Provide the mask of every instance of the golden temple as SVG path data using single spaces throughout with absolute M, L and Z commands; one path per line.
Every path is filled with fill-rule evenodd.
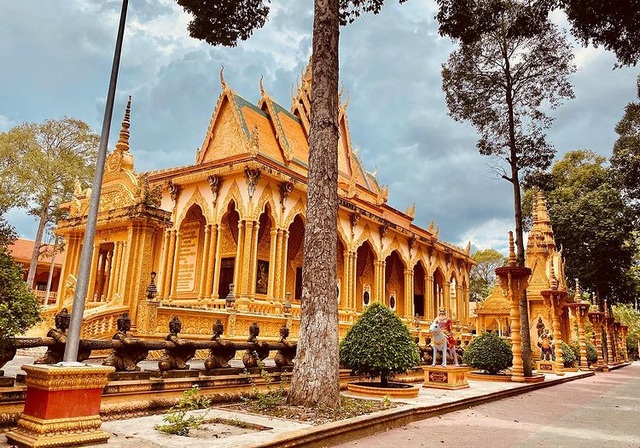
M 170 318 L 177 314 L 182 321 L 184 337 L 208 337 L 217 318 L 224 322 L 226 338 L 246 337 L 250 323 L 259 322 L 262 336 L 277 339 L 280 326 L 286 322 L 295 338 L 299 330 L 302 264 L 305 225 L 310 116 L 311 69 L 306 67 L 289 111 L 276 103 L 260 81 L 261 99 L 254 106 L 230 88 L 220 71 L 221 92 L 194 164 L 137 174 L 129 144 L 131 102 L 129 98 L 117 145 L 106 161 L 83 328 L 83 337 L 108 338 L 115 332 L 117 316 L 128 310 L 133 323 L 132 332 L 153 337 L 166 335 Z M 347 117 L 348 102 L 339 101 L 339 192 L 337 270 L 340 330 L 342 336 L 360 312 L 371 302 L 383 302 L 413 327 L 420 321 L 431 321 L 443 306 L 461 329 L 469 327 L 469 272 L 473 263 L 469 245 L 465 250 L 439 240 L 435 224 L 426 229 L 414 225 L 415 203 L 402 212 L 387 204 L 388 188 L 380 185 L 375 175 L 366 171 L 351 141 Z M 78 187 L 73 200 L 65 205 L 69 211 L 68 219 L 58 224 L 57 233 L 67 240 L 67 252 L 58 299 L 50 313 L 71 306 L 88 206 L 88 194 Z

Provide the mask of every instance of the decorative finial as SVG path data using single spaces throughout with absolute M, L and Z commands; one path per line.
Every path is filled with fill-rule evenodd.
M 514 232 L 510 231 L 508 232 L 509 238 L 509 256 L 508 260 L 509 266 L 516 266 L 516 262 L 515 247 L 514 242 L 513 233 Z
M 129 96 L 125 111 L 124 117 L 121 128 L 118 141 L 116 144 L 116 149 L 122 151 L 129 151 L 130 121 L 131 101 L 131 96 Z
M 260 91 L 262 96 L 265 96 L 266 94 L 266 92 L 263 83 L 263 76 L 262 74 L 259 81 Z
M 224 78 L 224 73 L 223 75 L 224 70 L 224 66 L 221 66 L 220 75 L 220 80 L 223 91 L 228 89 L 228 87 Z
M 549 284 L 551 289 L 553 290 L 557 290 L 558 288 L 558 281 L 555 275 L 554 263 L 552 258 L 551 262 L 550 271 L 550 275 Z
M 344 90 L 344 82 L 342 82 L 341 85 L 338 95 L 339 98 L 341 98 L 343 94 Z
M 582 301 L 581 298 L 581 290 L 578 277 L 575 280 L 575 292 L 574 301 L 579 303 Z

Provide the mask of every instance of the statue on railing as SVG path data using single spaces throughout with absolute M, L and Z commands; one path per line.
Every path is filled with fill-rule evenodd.
M 158 366 L 161 372 L 172 370 L 188 370 L 190 366 L 186 363 L 195 355 L 196 350 L 192 342 L 181 338 L 178 335 L 182 328 L 182 324 L 178 316 L 174 316 L 169 323 L 169 329 L 170 333 L 166 336 L 165 340 L 173 343 L 175 345 L 171 348 L 166 348 L 163 355 L 158 364 Z
M 218 368 L 229 368 L 230 366 L 228 362 L 235 356 L 235 346 L 234 342 L 221 340 L 221 337 L 224 331 L 224 326 L 220 319 L 217 319 L 213 326 L 213 334 L 212 341 L 216 342 L 216 345 L 210 349 L 209 355 L 204 364 L 206 370 L 212 370 Z
M 68 312 L 67 308 L 63 308 L 60 312 L 55 315 L 55 328 L 51 328 L 46 335 L 55 341 L 53 345 L 49 346 L 45 354 L 41 357 L 35 360 L 33 364 L 55 364 L 61 362 L 64 356 L 65 347 L 67 339 L 67 331 L 69 327 L 71 316 Z M 91 349 L 83 348 L 82 343 L 80 343 L 79 349 L 76 361 L 81 362 L 89 358 L 91 353 Z
M 269 344 L 263 341 L 258 341 L 257 338 L 260 332 L 260 328 L 255 321 L 249 328 L 250 335 L 247 341 L 255 344 L 253 348 L 246 351 L 243 357 L 243 363 L 246 369 L 259 367 L 263 360 L 269 356 Z
M 285 370 L 289 370 L 293 365 L 293 359 L 295 358 L 297 347 L 295 343 L 290 343 L 287 339 L 291 330 L 284 323 L 280 329 L 280 344 L 282 344 L 274 358 L 274 362 L 280 371 Z
M 131 337 L 128 333 L 131 328 L 131 320 L 127 311 L 117 319 L 117 330 L 112 339 L 121 342 L 123 346 L 114 348 L 113 350 L 105 360 L 102 365 L 115 367 L 116 371 L 138 371 L 141 369 L 137 365 L 137 363 L 146 359 L 148 352 L 143 340 Z

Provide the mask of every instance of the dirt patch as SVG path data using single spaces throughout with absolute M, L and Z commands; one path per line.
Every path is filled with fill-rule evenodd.
M 199 427 L 190 429 L 188 437 L 202 439 L 207 439 L 224 438 L 234 436 L 247 434 L 270 429 L 269 427 L 249 423 L 239 420 L 233 420 L 217 418 L 215 419 L 206 419 Z

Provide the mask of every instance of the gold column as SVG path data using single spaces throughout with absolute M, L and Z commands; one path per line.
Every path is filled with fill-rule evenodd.
M 250 257 L 249 268 L 250 276 L 248 280 L 249 284 L 248 285 L 249 296 L 252 300 L 255 298 L 257 275 L 257 263 L 258 259 L 257 257 L 259 233 L 260 225 L 259 221 L 255 221 L 253 227 L 251 235 L 251 252 Z
M 433 284 L 434 280 L 433 275 L 425 274 L 425 301 L 426 303 L 424 320 L 431 321 L 434 317 L 434 286 Z
M 215 255 L 215 262 L 213 276 L 213 284 L 211 290 L 211 296 L 212 300 L 220 299 L 218 294 L 219 288 L 220 270 L 221 262 L 221 253 L 220 255 L 221 247 L 221 237 L 220 237 L 222 230 L 220 226 L 216 226 L 216 232 Z
M 500 281 L 503 290 L 506 290 L 507 298 L 510 303 L 511 340 L 513 356 L 512 367 L 512 381 L 517 382 L 525 382 L 522 354 L 520 327 L 520 310 L 519 303 L 522 291 L 526 289 L 529 275 L 531 274 L 531 269 L 521 266 L 517 266 L 514 248 L 513 232 L 509 232 L 509 262 L 507 266 L 495 269 L 496 274 Z
M 384 297 L 385 271 L 385 261 L 375 260 L 374 263 L 374 284 L 373 299 L 372 301 L 381 303 L 385 303 Z
M 607 365 L 613 365 L 615 362 L 613 354 L 613 333 L 612 329 L 614 320 L 614 318 L 610 317 L 605 317 L 605 331 L 607 339 Z
M 211 225 L 207 224 L 205 227 L 205 238 L 204 240 L 202 257 L 200 258 L 201 262 L 200 270 L 201 268 L 200 276 L 198 292 L 198 299 L 199 301 L 203 300 L 205 296 L 206 286 L 206 282 L 208 277 L 208 273 L 209 267 L 208 268 L 210 247 L 211 231 Z
M 169 300 L 175 299 L 177 287 L 177 282 L 179 270 L 179 256 L 181 241 L 181 237 L 180 232 L 176 230 L 175 237 L 174 248 L 172 265 L 171 284 L 170 291 Z
M 205 296 L 204 298 L 208 300 L 212 297 L 212 286 L 216 268 L 217 251 L 218 239 L 218 228 L 217 224 L 212 224 L 210 231 L 210 242 L 207 265 L 207 272 L 205 284 Z
M 562 349 L 562 336 L 560 328 L 560 318 L 562 311 L 559 302 L 560 299 L 551 295 L 552 307 L 552 324 L 554 339 L 555 363 L 555 373 L 560 376 L 564 375 L 564 363 Z
M 283 250 L 281 255 L 282 257 L 282 265 L 281 263 L 282 269 L 282 279 L 280 287 L 281 287 L 281 297 L 286 297 L 286 283 L 288 267 L 287 259 L 288 255 L 288 247 L 289 231 L 284 229 L 282 234 L 283 240 Z
M 350 309 L 355 311 L 357 308 L 357 299 L 358 301 L 357 292 L 357 251 L 353 251 L 350 255 L 351 264 L 350 279 L 349 277 L 350 288 L 349 292 L 350 296 Z
M 111 300 L 113 296 L 113 292 L 116 279 L 117 275 L 117 269 L 119 265 L 118 263 L 119 253 L 119 247 L 115 241 L 114 246 L 113 252 L 111 257 L 110 268 L 110 272 L 109 279 L 106 292 L 107 301 Z
M 242 287 L 241 287 L 238 295 L 247 298 L 251 292 L 251 285 L 250 285 L 252 274 L 251 264 L 252 258 L 252 248 L 253 244 L 252 240 L 253 236 L 253 230 L 255 222 L 250 220 L 246 220 L 244 228 L 244 239 L 242 260 L 242 276 L 240 277 L 242 280 Z
M 628 353 L 628 348 L 626 340 L 628 332 L 628 326 L 624 325 L 621 325 L 621 342 L 623 353 L 623 358 L 624 362 L 629 362 Z
M 275 250 L 274 261 L 272 269 L 274 272 L 274 284 L 272 290 L 272 294 L 277 300 L 284 301 L 284 297 L 281 292 L 282 290 L 281 286 L 282 282 L 282 255 L 283 233 L 283 229 L 277 227 L 276 231 L 275 244 Z
M 241 288 L 240 281 L 242 273 L 243 262 L 242 261 L 244 241 L 245 237 L 244 222 L 243 220 L 239 220 L 238 225 L 238 240 L 236 250 L 235 262 L 234 271 L 234 281 L 235 289 L 234 293 L 237 297 L 241 297 Z
M 580 358 L 580 370 L 588 370 L 588 364 L 586 346 L 585 328 L 585 324 L 584 320 L 589 308 L 589 304 L 583 303 L 578 303 L 578 306 L 576 308 L 577 313 L 576 314 L 578 326 L 578 339 Z
M 270 245 L 269 266 L 268 283 L 267 294 L 271 299 L 275 299 L 281 301 L 283 297 L 276 297 L 275 293 L 277 290 L 275 283 L 276 274 L 277 268 L 277 251 L 278 229 L 272 228 L 270 235 Z
M 174 255 L 175 251 L 176 231 L 175 229 L 167 229 L 168 237 L 168 246 L 166 254 L 166 261 L 165 268 L 163 272 L 163 286 L 160 294 L 162 298 L 169 298 L 170 294 L 171 281 L 172 275 Z
M 87 295 L 85 298 L 85 303 L 89 301 L 93 301 L 93 297 L 95 288 L 96 275 L 98 270 L 99 246 L 97 243 L 93 248 L 92 256 L 91 267 L 89 282 L 89 286 Z
M 414 287 L 413 282 L 414 278 L 414 274 L 413 270 L 409 269 L 405 269 L 404 272 L 405 279 L 404 298 L 405 303 L 404 310 L 404 317 L 409 319 L 413 318 L 414 314 L 414 305 L 413 301 L 414 293 Z
M 597 354 L 597 367 L 600 371 L 604 366 L 603 352 L 602 341 L 602 323 L 604 319 L 604 313 L 600 312 L 592 312 L 588 313 L 588 317 L 592 324 L 594 328 L 595 342 Z

